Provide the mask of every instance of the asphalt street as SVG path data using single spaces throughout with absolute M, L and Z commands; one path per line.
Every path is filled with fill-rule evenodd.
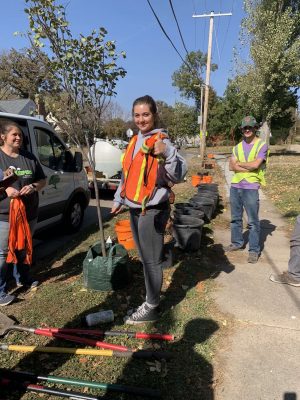
M 54 253 L 76 237 L 78 233 L 73 234 L 69 234 L 63 233 L 63 231 L 59 225 L 48 230 L 37 236 L 34 240 L 34 248 L 35 260 L 38 261 L 38 259 L 43 258 Z M 83 223 L 81 229 L 82 232 L 92 225 L 98 224 L 96 204 L 96 199 L 91 199 L 88 207 L 85 212 Z M 112 194 L 104 194 L 100 200 L 101 210 L 102 217 L 103 221 L 110 219 L 110 212 L 112 205 Z

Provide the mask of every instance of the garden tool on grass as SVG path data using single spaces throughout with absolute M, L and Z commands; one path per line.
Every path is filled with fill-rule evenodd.
M 36 383 L 39 381 L 45 381 L 57 383 L 62 384 L 70 385 L 93 388 L 99 389 L 106 390 L 110 392 L 116 392 L 132 394 L 139 395 L 145 397 L 159 398 L 161 395 L 159 390 L 146 388 L 136 387 L 118 384 L 113 384 L 82 380 L 71 378 L 59 377 L 51 375 L 37 375 L 33 373 L 25 371 L 19 371 L 11 370 L 0 368 L 0 377 L 10 379 L 14 379 L 18 381 L 25 381 L 31 384 Z
M 17 382 L 13 380 L 6 378 L 0 378 L 0 386 L 6 386 L 13 390 L 20 389 L 24 388 L 26 391 L 38 393 L 44 393 L 49 394 L 55 396 L 67 398 L 77 400 L 91 400 L 108 399 L 104 396 L 98 396 L 90 395 L 78 392 L 74 392 L 65 390 L 52 388 L 39 385 L 32 384 L 25 382 Z
M 126 336 L 130 338 L 149 340 L 158 340 L 173 341 L 175 336 L 170 334 L 152 333 L 139 332 L 119 331 L 104 331 L 92 329 L 68 328 L 47 328 L 43 327 L 38 329 L 43 330 L 49 330 L 55 333 L 64 333 L 69 334 L 67 333 L 82 335 L 88 335 L 97 337 L 97 336 L 101 337 L 110 336 Z
M 162 359 L 169 360 L 171 357 L 170 353 L 161 351 L 141 350 L 131 351 L 133 350 L 123 351 L 108 350 L 88 349 L 73 348 L 55 347 L 32 346 L 18 345 L 6 344 L 0 343 L 0 350 L 12 351 L 21 352 L 32 352 L 55 353 L 60 353 L 80 355 L 96 355 L 94 356 L 121 357 L 139 359 L 154 359 L 158 360 Z
M 14 325 L 15 321 L 4 314 L 0 313 L 0 336 L 4 336 L 11 331 L 22 331 L 32 333 L 39 335 L 51 337 L 58 338 L 79 343 L 85 344 L 89 346 L 93 346 L 117 351 L 126 351 L 130 350 L 127 347 L 108 343 L 92 339 L 84 338 L 74 335 L 70 335 L 63 333 L 57 332 L 53 332 L 50 330 L 45 330 L 37 328 L 33 328 L 25 327 L 18 325 Z

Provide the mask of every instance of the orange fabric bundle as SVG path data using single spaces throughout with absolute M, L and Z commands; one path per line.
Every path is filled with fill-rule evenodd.
M 30 228 L 26 216 L 26 212 L 24 204 L 20 198 L 15 198 L 10 201 L 9 223 L 10 229 L 9 228 L 8 249 L 8 253 L 6 261 L 8 263 L 16 263 L 18 262 L 16 254 L 16 250 L 18 251 L 25 250 L 26 254 L 25 260 L 23 262 L 30 265 L 32 262 L 32 240 Z

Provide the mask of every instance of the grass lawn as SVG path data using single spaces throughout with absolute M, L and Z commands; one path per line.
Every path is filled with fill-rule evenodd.
M 270 158 L 267 168 L 266 178 L 267 184 L 263 190 L 279 210 L 282 215 L 286 218 L 291 227 L 294 225 L 295 219 L 300 212 L 300 205 L 299 201 L 300 195 L 300 154 L 287 154 L 273 153 Z
M 149 348 L 153 350 L 166 350 L 172 354 L 172 359 L 167 362 L 131 360 L 121 358 L 38 353 L 0 352 L 1 367 L 30 371 L 38 374 L 59 376 L 161 389 L 163 399 L 213 399 L 213 390 L 216 383 L 212 360 L 217 347 L 221 346 L 222 338 L 227 336 L 230 329 L 230 322 L 215 309 L 210 295 L 214 289 L 214 279 L 219 273 L 216 266 L 224 261 L 221 250 L 216 249 L 211 238 L 213 230 L 223 223 L 221 207 L 219 213 L 210 225 L 204 226 L 201 250 L 191 254 L 176 250 L 174 267 L 164 270 L 164 283 L 162 293 L 163 316 L 157 323 L 134 327 L 123 326 L 123 317 L 130 307 L 140 305 L 144 298 L 144 284 L 141 266 L 135 251 L 130 251 L 129 268 L 131 272 L 131 282 L 125 289 L 113 292 L 98 292 L 84 289 L 82 279 L 82 263 L 90 245 L 97 241 L 98 233 L 92 230 L 80 234 L 53 256 L 38 261 L 34 275 L 43 283 L 35 293 L 24 293 L 19 290 L 18 301 L 0 311 L 15 317 L 21 325 L 33 327 L 42 326 L 69 327 L 81 327 L 85 315 L 103 309 L 113 309 L 115 314 L 115 320 L 113 324 L 96 328 L 103 329 L 173 333 L 177 340 L 168 343 L 149 341 L 145 342 L 123 337 L 106 339 L 106 341 L 123 345 L 133 348 Z M 299 210 L 299 175 L 300 157 L 296 155 L 279 155 L 271 156 L 267 172 L 267 186 L 264 190 L 279 209 L 291 222 Z M 15 344 L 72 347 L 85 347 L 73 343 L 20 332 L 13 332 L 2 339 L 2 343 Z M 176 202 L 181 202 L 191 197 L 196 191 L 191 184 L 191 176 L 199 170 L 199 160 L 195 150 L 195 156 L 189 160 L 190 167 L 187 182 L 175 186 Z M 26 400 L 39 398 L 54 399 L 53 396 L 5 390 L 1 387 L 0 399 L 19 399 Z M 115 236 L 114 227 L 117 217 L 105 223 L 105 236 Z M 109 392 L 105 394 L 105 398 L 114 399 L 124 399 L 139 398 L 129 395 Z M 80 391 L 101 396 L 104 391 L 72 387 L 72 391 Z M 215 182 L 222 184 L 223 178 L 221 171 L 213 169 L 211 173 Z M 127 219 L 127 213 L 123 213 L 118 219 Z M 65 386 L 55 384 L 55 387 L 67 388 Z
M 19 290 L 18 301 L 0 311 L 15 317 L 20 325 L 32 327 L 50 326 L 59 327 L 79 327 L 83 325 L 84 316 L 101 309 L 113 309 L 115 314 L 115 322 L 111 325 L 98 327 L 106 329 L 171 333 L 177 338 L 174 342 L 140 341 L 124 337 L 114 338 L 106 338 L 108 342 L 125 345 L 131 348 L 149 348 L 153 350 L 165 350 L 171 353 L 172 359 L 167 362 L 136 360 L 129 360 L 124 358 L 68 355 L 64 354 L 0 352 L 0 363 L 2 367 L 23 370 L 45 375 L 52 375 L 110 383 L 120 383 L 128 385 L 161 389 L 163 399 L 185 399 L 213 398 L 214 375 L 212 361 L 215 349 L 221 332 L 226 329 L 222 319 L 213 309 L 210 294 L 213 287 L 213 277 L 217 276 L 212 261 L 213 254 L 209 255 L 211 225 L 206 225 L 203 234 L 201 250 L 193 254 L 189 254 L 176 250 L 174 267 L 164 270 L 164 281 L 162 293 L 162 303 L 163 315 L 159 322 L 136 327 L 128 327 L 123 324 L 123 317 L 130 307 L 140 305 L 144 298 L 144 283 L 141 265 L 135 251 L 130 251 L 129 267 L 131 274 L 131 284 L 123 290 L 111 292 L 100 292 L 84 289 L 82 279 L 82 263 L 90 245 L 97 241 L 97 231 L 84 232 L 54 255 L 39 261 L 34 269 L 35 275 L 42 283 L 36 292 L 28 293 Z M 12 332 L 1 341 L 8 344 L 73 347 L 85 347 L 74 343 L 20 332 Z M 176 202 L 181 202 L 191 197 L 197 190 L 191 186 L 191 175 L 197 171 L 198 159 L 196 155 L 190 162 L 188 181 L 176 186 Z M 2 398 L 30 400 L 39 397 L 51 400 L 54 396 L 1 389 Z M 115 236 L 113 228 L 117 218 L 126 219 L 127 212 L 105 223 L 105 236 Z M 108 392 L 105 398 L 118 399 L 129 399 L 134 397 L 130 395 Z M 104 391 L 72 387 L 72 391 L 81 391 L 102 395 Z M 211 170 L 215 181 L 222 178 L 216 170 Z M 67 388 L 56 383 L 55 387 Z

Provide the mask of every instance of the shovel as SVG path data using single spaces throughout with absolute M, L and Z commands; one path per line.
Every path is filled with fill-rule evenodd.
M 58 338 L 79 343 L 85 344 L 89 346 L 93 346 L 111 350 L 116 351 L 126 351 L 130 350 L 127 347 L 118 345 L 111 344 L 97 340 L 79 337 L 75 335 L 71 335 L 67 334 L 44 329 L 24 327 L 19 325 L 14 325 L 15 321 L 4 314 L 0 312 L 0 336 L 2 337 L 11 331 L 15 330 L 16 331 L 22 331 L 32 333 L 39 335 L 51 337 Z
M 37 375 L 33 373 L 25 371 L 8 370 L 6 369 L 0 368 L 0 377 L 6 379 L 10 379 L 23 382 L 27 382 L 31 384 L 37 384 L 38 381 L 44 381 L 57 383 L 67 385 L 93 388 L 105 390 L 115 392 L 132 394 L 146 397 L 159 398 L 161 397 L 160 391 L 155 389 L 146 388 L 129 386 L 120 384 L 114 384 L 91 381 L 83 380 L 72 378 L 61 377 L 50 375 Z
M 95 396 L 82 393 L 78 392 L 74 392 L 67 390 L 57 389 L 39 385 L 32 384 L 24 382 L 16 382 L 15 380 L 11 380 L 3 377 L 0 381 L 0 386 L 5 386 L 13 390 L 16 388 L 23 388 L 27 391 L 37 393 L 43 393 L 55 396 L 66 398 L 73 400 L 94 400 L 107 399 L 107 397 L 101 396 Z
M 57 333 L 78 334 L 78 335 L 82 334 L 84 335 L 104 337 L 107 336 L 126 336 L 129 338 L 149 340 L 157 340 L 174 341 L 174 335 L 169 334 L 153 333 L 140 332 L 120 331 L 104 331 L 93 329 L 68 328 L 54 328 L 44 327 L 42 328 L 38 328 L 44 331 L 49 331 Z
M 159 360 L 163 359 L 168 360 L 171 358 L 171 354 L 167 352 L 161 351 L 141 350 L 131 351 L 133 350 L 123 351 L 91 349 L 88 349 L 56 347 L 31 346 L 8 344 L 0 343 L 0 350 L 7 351 L 12 351 L 29 353 L 33 352 L 52 353 L 59 353 L 81 355 L 92 355 L 96 356 L 117 357 L 121 357 L 137 359 L 154 359 Z

